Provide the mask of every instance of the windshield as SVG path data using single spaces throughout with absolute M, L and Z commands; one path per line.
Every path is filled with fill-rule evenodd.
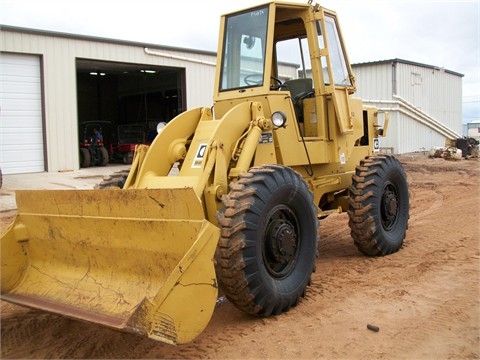
M 226 32 L 224 39 L 221 69 L 220 91 L 223 91 L 248 87 L 262 86 L 264 79 L 265 58 L 268 15 L 268 5 L 243 13 L 231 15 L 226 18 L 225 25 Z

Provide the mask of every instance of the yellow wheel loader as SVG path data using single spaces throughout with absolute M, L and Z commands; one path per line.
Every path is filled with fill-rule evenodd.
M 409 191 L 403 167 L 393 156 L 379 154 L 379 137 L 386 134 L 388 117 L 354 97 L 355 81 L 344 46 L 336 14 L 313 3 L 304 4 L 272 2 L 222 16 L 221 21 L 213 106 L 188 110 L 169 122 L 150 146 L 139 146 L 123 188 L 73 191 L 20 191 L 16 193 L 18 216 L 1 238 L 1 298 L 10 302 L 108 326 L 172 344 L 189 343 L 205 329 L 214 311 L 219 287 L 236 307 L 250 314 L 264 316 L 280 314 L 295 306 L 305 294 L 315 267 L 318 242 L 318 220 L 334 213 L 348 212 L 352 238 L 359 250 L 368 256 L 387 255 L 399 250 L 405 238 L 409 214 Z

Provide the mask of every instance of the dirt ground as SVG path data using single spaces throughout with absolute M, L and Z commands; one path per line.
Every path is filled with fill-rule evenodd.
M 346 214 L 331 216 L 320 222 L 321 242 L 317 268 L 305 298 L 288 313 L 264 319 L 246 315 L 227 301 L 219 302 L 207 328 L 195 341 L 187 345 L 173 346 L 97 326 L 1 302 L 1 358 L 127 358 L 132 359 L 155 358 L 243 358 L 307 359 L 315 358 L 340 359 L 480 359 L 480 289 L 479 285 L 480 255 L 480 158 L 454 162 L 415 156 L 405 156 L 400 159 L 407 172 L 411 194 L 411 203 L 409 227 L 403 248 L 398 253 L 385 257 L 371 258 L 360 255 L 351 238 Z M 1 228 L 12 218 L 13 213 L 2 213 Z M 378 333 L 367 329 L 367 323 L 379 326 Z

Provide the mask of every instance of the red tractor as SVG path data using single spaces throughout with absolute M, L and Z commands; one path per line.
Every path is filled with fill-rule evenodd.
M 81 123 L 80 130 L 80 167 L 99 166 L 106 166 L 109 162 L 109 155 L 107 150 L 104 145 L 103 134 L 104 128 L 108 128 L 110 126 L 110 122 L 106 121 L 87 121 Z
M 144 126 L 139 124 L 130 124 L 126 125 L 119 125 L 117 129 L 117 139 L 108 146 L 111 161 L 119 161 L 125 164 L 131 164 L 133 160 L 135 149 L 138 144 L 145 144 L 145 135 Z

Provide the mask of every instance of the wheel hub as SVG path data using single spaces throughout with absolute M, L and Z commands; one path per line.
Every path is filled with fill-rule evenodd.
M 282 219 L 278 219 L 271 222 L 267 236 L 267 250 L 273 261 L 279 263 L 285 263 L 291 260 L 295 254 L 297 246 L 297 238 L 294 227 L 289 221 Z
M 384 225 L 387 229 L 391 227 L 395 221 L 397 215 L 398 209 L 398 199 L 395 191 L 389 187 L 385 191 L 382 198 L 382 220 Z

